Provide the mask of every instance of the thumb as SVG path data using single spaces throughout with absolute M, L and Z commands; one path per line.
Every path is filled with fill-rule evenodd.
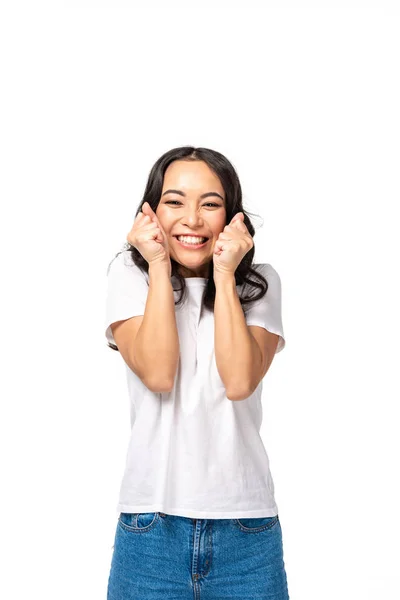
M 142 207 L 142 211 L 145 215 L 149 216 L 152 220 L 157 222 L 158 225 L 158 219 L 155 213 L 148 202 L 147 201 L 143 203 Z
M 244 220 L 244 217 L 243 212 L 237 212 L 233 217 L 231 221 L 231 224 L 238 220 Z
M 166 238 L 166 236 L 163 228 L 157 216 L 153 210 L 148 202 L 146 201 L 142 206 L 142 212 L 151 218 L 152 221 L 159 227 L 161 231 L 161 239 L 159 239 L 159 235 L 157 239 L 161 242 L 163 241 L 163 237 Z

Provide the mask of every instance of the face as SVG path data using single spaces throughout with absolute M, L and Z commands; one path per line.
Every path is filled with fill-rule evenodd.
M 204 161 L 190 161 L 178 160 L 171 163 L 165 171 L 163 185 L 159 204 L 155 212 L 168 238 L 171 258 L 181 265 L 180 272 L 184 277 L 208 277 L 209 264 L 212 259 L 215 244 L 226 223 L 226 212 L 225 193 L 218 177 L 208 166 Z M 196 240 L 190 239 L 179 241 L 177 237 L 181 235 L 209 238 L 204 242 L 198 239 L 196 244 L 191 244 Z

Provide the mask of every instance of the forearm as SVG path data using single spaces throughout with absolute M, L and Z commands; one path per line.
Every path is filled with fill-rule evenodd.
M 234 275 L 215 280 L 216 290 L 216 295 L 214 307 L 214 338 L 216 365 L 227 392 L 227 397 L 232 400 L 241 400 L 250 395 L 252 387 L 252 373 L 258 370 L 253 367 L 262 363 L 261 353 L 257 343 L 248 329 L 236 288 Z
M 143 320 L 136 337 L 135 344 L 135 358 L 142 372 L 149 373 L 148 380 L 149 384 L 161 391 L 167 391 L 174 381 L 179 359 L 179 340 L 176 322 L 174 298 L 173 290 L 168 269 L 165 265 L 160 263 L 149 266 L 149 288 Z

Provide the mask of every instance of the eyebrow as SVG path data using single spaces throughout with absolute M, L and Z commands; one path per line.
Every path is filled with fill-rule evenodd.
M 202 194 L 200 197 L 201 199 L 212 196 L 217 196 L 222 200 L 224 201 L 224 198 L 219 194 L 215 192 L 209 192 Z M 162 195 L 163 196 L 169 193 L 174 193 L 185 197 L 186 195 L 183 191 L 179 190 L 171 189 L 165 191 Z

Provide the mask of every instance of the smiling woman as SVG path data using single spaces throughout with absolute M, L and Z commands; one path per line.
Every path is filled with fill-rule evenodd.
M 213 254 L 216 241 L 226 225 L 238 212 L 242 212 L 244 216 L 243 222 L 252 238 L 255 233 L 255 229 L 243 205 L 241 184 L 233 166 L 227 158 L 216 150 L 186 146 L 172 149 L 161 156 L 151 168 L 143 197 L 138 206 L 135 217 L 141 213 L 144 205 L 148 203 L 166 233 L 170 250 L 171 273 L 175 291 L 179 292 L 175 302 L 177 308 L 184 302 L 187 295 L 187 280 L 193 277 L 201 277 L 207 280 L 203 301 L 204 307 L 213 311 L 215 300 L 215 294 Z M 267 293 L 268 283 L 264 276 L 254 266 L 253 261 L 255 250 L 254 246 L 244 256 L 234 273 L 235 280 L 240 290 L 246 289 L 246 294 L 241 292 L 240 301 L 244 312 L 249 304 L 260 299 Z M 127 243 L 122 251 L 129 250 L 133 262 L 148 275 L 149 265 L 137 248 Z M 206 243 L 195 247 L 179 242 L 178 235 L 186 235 L 208 237 Z M 117 350 L 116 344 L 109 344 L 111 348 Z
M 178 270 L 185 277 L 207 277 L 212 259 L 214 245 L 226 222 L 226 212 L 225 193 L 220 179 L 204 160 L 189 161 L 180 159 L 172 162 L 165 171 L 160 202 L 155 211 L 166 234 L 171 241 L 170 256 L 179 265 Z M 209 197 L 218 198 L 218 202 L 207 201 Z M 187 236 L 183 240 L 180 236 Z
M 157 161 L 151 171 L 145 193 L 128 236 L 129 246 L 117 255 L 109 267 L 106 316 L 106 338 L 111 348 L 119 350 L 126 364 L 131 411 L 131 434 L 117 509 L 118 519 L 109 582 L 109 598 L 192 597 L 200 593 L 198 578 L 207 586 L 209 597 L 219 597 L 228 591 L 231 598 L 272 597 L 289 600 L 283 555 L 282 534 L 268 457 L 260 435 L 262 380 L 275 356 L 285 345 L 281 314 L 281 288 L 279 275 L 269 263 L 254 264 L 254 229 L 242 205 L 241 187 L 235 169 L 225 157 L 212 149 L 186 147 L 170 150 Z M 169 578 L 164 551 L 174 563 L 174 579 Z M 187 564 L 193 572 L 192 587 L 187 587 Z M 235 555 L 235 564 L 225 550 L 228 546 Z

